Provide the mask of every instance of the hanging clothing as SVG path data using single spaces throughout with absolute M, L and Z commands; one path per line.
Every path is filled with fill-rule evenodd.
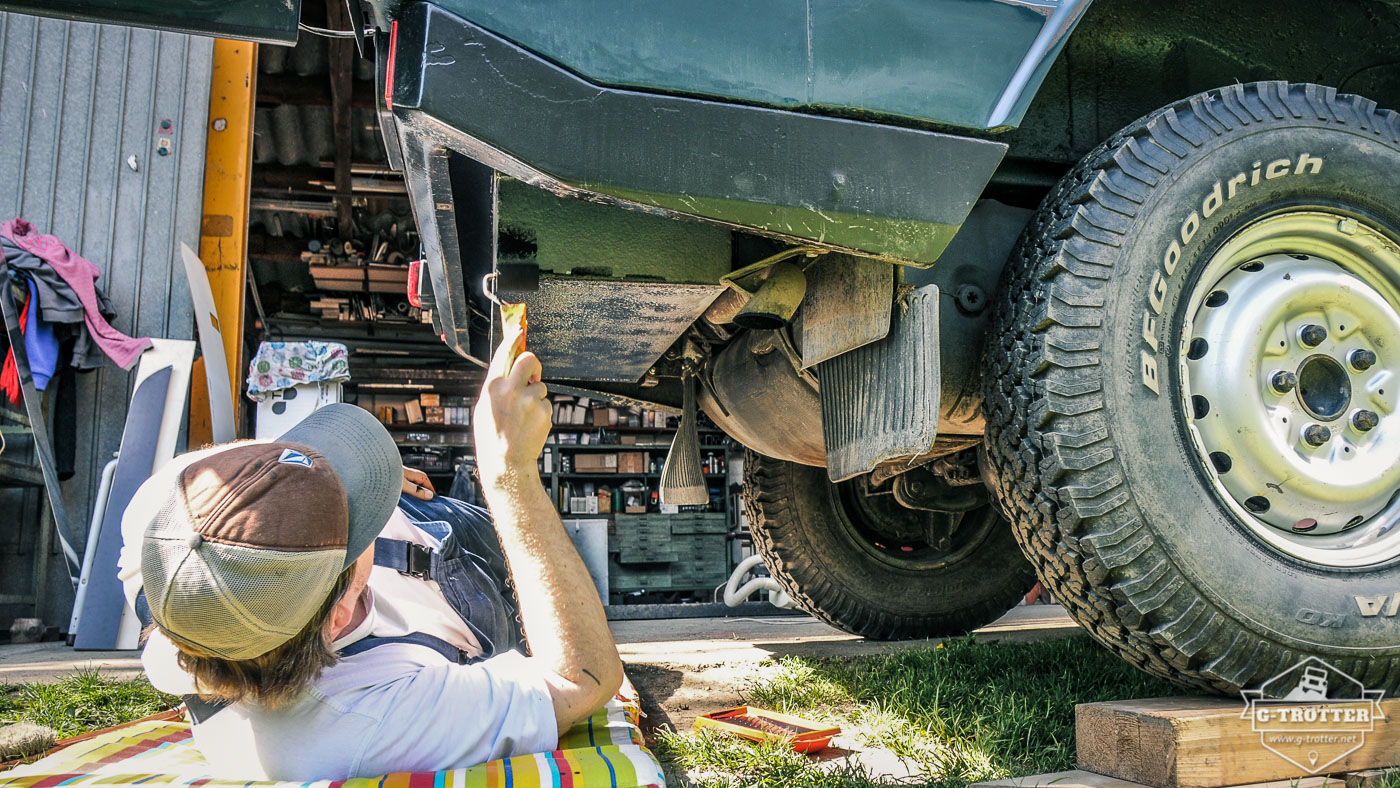
M 60 274 L 38 257 L 0 235 L 0 253 L 4 254 L 12 279 L 31 282 L 39 291 L 40 319 L 54 326 L 60 340 L 73 339 L 69 363 L 83 371 L 99 368 L 106 362 L 105 354 L 91 338 L 86 327 L 86 317 L 82 304 L 77 295 Z M 99 308 L 106 320 L 114 319 L 116 315 L 105 295 L 96 289 Z
M 24 330 L 25 345 L 31 372 L 36 390 L 41 391 L 46 389 L 56 370 L 59 357 L 59 345 L 52 324 L 40 318 L 41 302 L 38 297 L 37 286 L 31 279 L 29 283 L 28 313 Z
M 73 338 L 62 343 L 59 354 L 61 363 L 54 380 L 52 390 L 54 412 L 51 426 L 57 474 L 60 481 L 65 481 L 73 477 L 76 471 L 78 409 L 77 405 L 76 370 L 72 364 L 62 360 L 72 358 Z
M 19 376 L 12 345 L 7 351 L 3 366 L 0 366 L 0 392 L 10 404 L 19 404 L 23 391 Z M 24 334 L 32 299 L 27 294 L 18 317 L 21 333 Z
M 101 359 L 93 345 L 124 369 L 130 368 L 145 349 L 151 346 L 150 338 L 131 338 L 111 326 L 109 321 L 116 316 L 106 298 L 95 285 L 101 271 L 96 265 L 70 250 L 53 235 L 39 235 L 27 221 L 17 218 L 0 225 L 0 246 L 10 267 L 25 273 L 37 284 L 43 319 L 58 323 L 80 323 L 85 329 L 75 347 L 73 363 L 79 370 L 101 367 Z M 15 250 L 28 253 L 18 255 Z
M 57 367 L 59 348 L 58 340 L 54 336 L 53 327 L 39 318 L 40 306 L 35 285 L 30 281 L 19 317 L 26 352 L 35 389 L 41 391 L 45 390 Z M 12 404 L 17 404 L 22 399 L 22 389 L 19 383 L 17 364 L 12 347 L 8 352 L 0 373 L 0 388 Z

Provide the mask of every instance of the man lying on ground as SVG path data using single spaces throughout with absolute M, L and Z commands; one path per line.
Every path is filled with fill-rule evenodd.
M 275 442 L 239 442 L 193 452 L 173 461 L 144 484 L 124 516 L 121 576 L 129 600 L 152 619 L 142 660 L 154 686 L 185 697 L 195 720 L 194 740 L 218 777 L 306 781 L 461 768 L 504 757 L 554 749 L 559 734 L 604 705 L 619 689 L 623 670 L 594 586 L 539 477 L 536 462 L 551 425 L 551 409 L 538 360 L 529 352 L 510 360 L 516 337 L 508 335 L 491 363 L 475 413 L 475 443 L 480 479 L 496 528 L 480 509 L 450 499 L 398 500 L 407 485 L 397 449 L 384 427 L 366 410 L 346 404 L 319 409 Z M 508 585 L 511 576 L 532 655 L 525 656 Z

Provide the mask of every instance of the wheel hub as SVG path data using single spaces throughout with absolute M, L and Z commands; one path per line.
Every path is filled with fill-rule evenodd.
M 897 500 L 892 490 L 883 486 L 871 487 L 867 476 L 833 485 L 832 493 L 842 515 L 843 524 L 865 549 L 880 560 L 902 569 L 935 569 L 959 561 L 983 541 L 998 521 L 996 512 L 983 496 L 981 505 L 965 507 L 956 511 L 936 511 L 906 507 Z
M 1400 555 L 1400 509 L 1395 502 L 1400 480 L 1400 380 L 1394 379 L 1400 366 L 1400 250 L 1357 222 L 1312 211 L 1264 219 L 1231 241 L 1210 261 L 1190 304 L 1182 360 L 1184 406 L 1195 445 L 1219 495 L 1262 539 L 1301 558 L 1333 565 L 1366 565 Z
M 1296 374 L 1298 382 L 1297 394 L 1301 407 L 1309 414 L 1321 421 L 1334 421 L 1347 410 L 1352 398 L 1351 382 L 1343 365 L 1328 355 L 1318 354 L 1306 358 L 1299 367 Z

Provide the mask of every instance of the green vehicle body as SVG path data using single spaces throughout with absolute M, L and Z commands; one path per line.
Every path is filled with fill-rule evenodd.
M 480 362 L 489 350 L 489 333 L 471 325 L 471 314 L 489 312 L 479 281 L 502 261 L 536 263 L 544 276 L 589 283 L 595 294 L 558 302 L 557 310 L 599 307 L 602 282 L 635 280 L 718 287 L 716 272 L 733 270 L 787 245 L 853 253 L 899 264 L 908 274 L 938 261 L 981 199 L 1031 208 L 1074 160 L 1135 117 L 1204 88 L 1262 78 L 1320 82 L 1385 101 L 1400 91 L 1393 49 L 1400 6 L 1388 0 L 1330 4 L 1252 0 L 1223 4 L 1069 0 L 788 0 L 694 4 L 609 0 L 562 3 L 369 0 L 348 5 L 362 53 L 379 61 L 382 127 L 392 163 L 404 170 L 422 235 L 443 339 L 462 355 Z M 269 0 L 171 3 L 155 15 L 147 4 L 120 0 L 44 3 L 10 1 L 0 7 L 40 14 L 151 26 L 276 43 L 296 41 L 300 3 Z M 595 356 L 615 344 L 604 330 L 595 339 L 541 329 L 564 380 L 620 382 L 617 374 L 591 374 L 615 360 L 624 378 L 658 360 L 686 329 L 683 320 L 655 323 L 622 312 L 595 324 L 650 338 L 643 352 Z M 989 261 L 986 271 L 946 272 L 943 287 L 994 286 L 1001 261 Z M 660 404 L 677 404 L 674 386 L 633 393 Z M 496 235 L 538 238 L 523 249 L 502 249 Z M 680 255 L 655 254 L 678 236 L 695 236 Z M 667 225 L 675 218 L 700 220 L 709 227 Z M 609 209 L 566 206 L 575 197 Z M 541 187 L 531 195 L 502 182 Z
M 1009 128 L 1018 124 L 1037 86 L 1073 24 L 1089 3 L 1084 0 L 945 0 L 938 2 L 902 0 L 873 4 L 843 0 L 781 0 L 765 3 L 724 0 L 715 3 L 583 2 L 445 2 L 438 5 L 599 84 L 859 117 L 888 116 L 969 129 Z M 156 7 L 132 0 L 63 1 L 55 3 L 8 2 L 0 7 L 73 19 L 105 21 L 285 44 L 296 43 L 301 3 L 264 0 L 172 3 Z M 405 2 L 369 3 L 367 23 L 388 31 Z M 927 74 L 956 74 L 958 78 L 929 83 Z M 1007 52 L 1026 54 L 1022 59 L 1006 57 Z
M 1005 129 L 1018 125 L 1037 86 L 1088 3 L 1081 0 L 1059 2 L 983 0 L 895 0 L 873 3 L 844 0 L 782 0 L 760 3 L 731 0 L 699 4 L 639 0 L 561 3 L 534 0 L 525 3 L 449 1 L 438 5 L 598 84 L 761 105 L 782 109 L 973 130 Z M 386 3 L 376 9 L 375 21 L 382 25 L 393 20 L 398 6 Z M 929 75 L 957 75 L 947 79 L 929 79 Z

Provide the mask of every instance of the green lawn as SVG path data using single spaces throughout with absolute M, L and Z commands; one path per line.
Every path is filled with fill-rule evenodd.
M 144 677 L 128 680 L 105 678 L 96 671 L 82 671 L 50 684 L 0 685 L 0 726 L 16 722 L 29 722 L 50 727 L 62 738 L 115 725 L 171 708 L 179 702 L 179 698 L 156 691 Z
M 859 746 L 887 748 L 911 760 L 920 776 L 903 784 L 961 788 L 975 781 L 1066 770 L 1074 767 L 1073 707 L 1076 703 L 1181 694 L 1185 691 L 1139 672 L 1083 636 L 1065 640 L 1027 644 L 952 642 L 946 648 L 897 650 L 883 656 L 830 659 L 785 658 L 764 667 L 759 678 L 744 692 L 746 703 L 838 723 Z M 760 746 L 725 737 L 663 730 L 657 732 L 656 750 L 677 782 L 687 770 L 702 774 L 698 784 L 707 788 L 862 788 L 879 784 L 854 760 L 819 765 L 779 744 Z M 117 681 L 88 670 L 51 684 L 0 685 L 0 726 L 21 720 L 49 726 L 64 738 L 138 718 L 175 706 L 179 699 L 156 691 L 144 678 Z M 1391 775 L 1376 788 L 1400 788 L 1400 776 Z
M 833 659 L 786 658 L 764 667 L 760 676 L 744 693 L 747 703 L 837 723 L 861 746 L 887 748 L 913 761 L 920 776 L 914 784 L 958 788 L 979 780 L 1063 770 L 1074 767 L 1073 706 L 1082 702 L 1180 694 L 1180 689 L 1139 672 L 1083 636 L 1072 639 L 1029 644 L 952 642 L 946 648 L 897 650 L 881 656 Z M 779 745 L 759 746 L 718 736 L 658 731 L 656 749 L 672 774 L 703 773 L 700 784 L 709 788 L 859 788 L 875 784 L 856 761 L 830 763 L 822 766 Z M 0 725 L 21 720 L 46 725 L 65 737 L 113 725 L 172 707 L 179 699 L 156 691 L 144 678 L 120 681 L 85 671 L 49 685 L 0 685 Z
M 1065 770 L 1074 767 L 1074 704 L 1086 702 L 1185 694 L 1182 689 L 1138 671 L 1084 636 L 1065 640 L 1024 644 L 957 641 L 936 649 L 898 650 L 882 656 L 832 659 L 785 658 L 767 667 L 745 694 L 747 703 L 837 723 L 860 745 L 887 748 L 916 763 L 916 784 L 959 788 L 976 781 Z M 718 736 L 663 730 L 657 734 L 657 752 L 676 776 L 690 769 L 704 787 L 809 787 L 856 788 L 873 785 L 868 771 L 853 761 L 823 767 L 780 746 L 762 747 Z

